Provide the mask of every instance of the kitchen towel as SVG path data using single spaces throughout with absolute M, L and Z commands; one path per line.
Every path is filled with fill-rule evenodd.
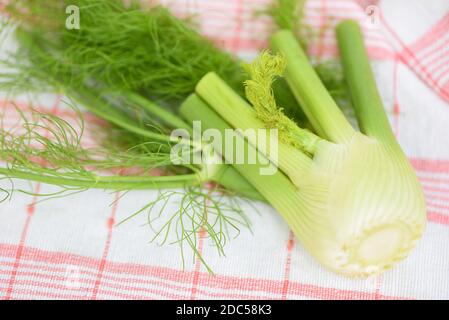
M 242 204 L 252 223 L 252 232 L 244 231 L 225 246 L 226 257 L 219 257 L 207 239 L 200 239 L 198 247 L 214 274 L 209 274 L 202 263 L 187 256 L 183 267 L 179 249 L 176 245 L 162 247 L 150 242 L 152 235 L 146 223 L 146 215 L 140 215 L 121 225 L 116 224 L 156 197 L 157 191 L 138 191 L 127 193 L 92 190 L 46 201 L 32 195 L 15 192 L 11 199 L 0 203 L 0 299 L 449 299 L 449 2 L 445 0 L 308 0 L 305 21 L 312 28 L 312 39 L 309 49 L 314 59 L 321 61 L 339 58 L 333 27 L 343 18 L 355 18 L 363 25 L 368 49 L 379 87 L 393 127 L 398 138 L 422 182 L 428 207 L 428 223 L 424 237 L 410 257 L 383 275 L 361 280 L 348 279 L 327 271 L 306 252 L 274 209 L 264 204 Z M 262 49 L 267 47 L 267 41 L 272 25 L 270 19 L 259 14 L 270 0 L 172 0 L 166 2 L 177 16 L 195 15 L 200 23 L 201 31 L 218 45 L 246 59 L 251 59 Z M 42 104 L 43 109 L 66 118 L 74 116 L 64 106 L 60 97 L 47 96 Z M 5 124 L 16 122 L 14 105 L 27 109 L 26 104 L 19 99 L 14 103 L 3 96 L 0 105 Z M 14 186 L 36 193 L 53 193 L 56 187 L 14 179 Z M 10 189 L 11 181 L 2 179 L 0 187 Z M 173 210 L 177 204 L 173 201 L 165 210 Z

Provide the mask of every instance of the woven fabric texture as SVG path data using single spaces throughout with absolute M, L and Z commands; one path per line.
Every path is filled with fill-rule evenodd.
M 360 280 L 347 279 L 325 270 L 297 242 L 279 215 L 269 206 L 256 203 L 261 215 L 256 214 L 250 206 L 246 207 L 253 225 L 253 233 L 244 231 L 226 246 L 226 257 L 219 257 L 206 239 L 200 239 L 199 249 L 215 273 L 211 276 L 198 260 L 187 259 L 183 270 L 178 247 L 149 244 L 151 233 L 144 225 L 146 216 L 139 216 L 118 227 L 114 225 L 158 195 L 155 191 L 137 191 L 126 194 L 95 190 L 43 202 L 37 197 L 16 193 L 11 200 L 0 204 L 0 299 L 7 299 L 449 299 L 449 2 L 445 0 L 422 1 L 418 0 L 359 1 L 347 0 L 309 0 L 306 9 L 306 21 L 317 33 L 309 48 L 311 56 L 323 60 L 335 58 L 338 54 L 333 27 L 342 18 L 356 18 L 364 27 L 367 45 L 381 93 L 397 137 L 417 172 L 424 188 L 428 209 L 428 225 L 423 239 L 409 258 L 381 276 Z M 197 14 L 203 33 L 219 45 L 248 60 L 265 47 L 272 24 L 268 18 L 254 15 L 270 0 L 172 0 L 167 3 L 177 15 Z M 16 180 L 15 187 L 43 193 L 55 191 L 53 186 Z M 52 97 L 41 107 L 69 118 L 71 114 L 61 106 L 60 98 Z M 2 98 L 0 105 L 5 121 L 15 122 L 12 102 Z M 0 187 L 8 188 L 10 182 L 1 180 Z M 380 9 L 368 17 L 365 11 Z

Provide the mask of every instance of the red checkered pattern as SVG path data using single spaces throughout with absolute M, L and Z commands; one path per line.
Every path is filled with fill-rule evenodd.
M 377 28 L 366 28 L 365 32 L 369 54 L 374 61 L 381 91 L 395 130 L 422 183 L 427 200 L 429 224 L 424 238 L 410 257 L 394 269 L 380 276 L 364 280 L 350 280 L 333 274 L 325 270 L 307 254 L 272 207 L 256 203 L 262 215 L 252 214 L 253 209 L 247 208 L 253 223 L 253 234 L 244 232 L 226 247 L 227 258 L 218 257 L 206 238 L 200 238 L 199 249 L 216 274 L 209 275 L 199 260 L 187 259 L 183 271 L 178 247 L 170 246 L 161 248 L 147 242 L 150 238 L 149 230 L 141 227 L 145 222 L 145 217 L 138 217 L 116 228 L 115 223 L 155 197 L 155 192 L 137 191 L 126 195 L 95 190 L 65 198 L 42 202 L 38 197 L 16 194 L 11 201 L 0 204 L 0 298 L 5 299 L 309 299 L 382 299 L 449 298 L 449 130 L 447 126 L 449 119 L 449 7 L 446 1 L 432 0 L 425 9 L 418 0 L 401 1 L 308 0 L 305 20 L 316 31 L 309 52 L 317 59 L 335 58 L 338 52 L 332 27 L 342 18 L 355 18 L 366 25 L 367 21 L 363 8 L 376 3 L 381 8 Z M 259 49 L 266 47 L 271 24 L 268 18 L 254 15 L 270 0 L 180 0 L 167 2 L 178 15 L 197 14 L 202 22 L 202 31 L 220 46 L 250 59 Z M 18 122 L 10 102 L 1 101 L 2 125 L 7 126 Z M 55 191 L 54 187 L 14 180 L 15 187 L 43 193 Z M 74 118 L 56 99 L 45 108 L 67 119 Z M 413 15 L 419 15 L 425 23 L 414 23 Z M 89 146 L 94 140 L 87 134 L 83 142 Z M 100 121 L 87 114 L 88 123 Z M 9 188 L 9 182 L 1 181 L 0 187 Z M 27 106 L 19 101 L 18 106 L 25 110 Z

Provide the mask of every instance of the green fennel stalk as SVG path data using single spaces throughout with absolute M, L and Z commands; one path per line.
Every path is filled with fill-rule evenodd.
M 386 143 L 390 143 L 396 145 L 397 143 L 385 112 L 381 98 L 372 72 L 371 67 L 365 47 L 363 43 L 363 36 L 356 22 L 350 20 L 340 23 L 337 29 L 338 42 L 346 77 L 349 87 L 358 120 L 361 125 L 361 130 L 370 136 L 372 136 Z
M 314 128 L 320 136 L 327 138 L 331 141 L 336 142 L 343 142 L 347 141 L 352 137 L 354 130 L 347 121 L 322 83 L 315 71 L 310 64 L 306 55 L 299 45 L 291 32 L 286 31 L 280 31 L 273 35 L 271 39 L 271 44 L 274 50 L 282 52 L 285 56 L 287 63 L 285 77 L 296 97 Z
M 353 22 L 344 22 L 339 28 L 339 42 L 349 50 L 342 50 L 344 65 L 356 108 L 356 112 L 362 132 L 357 132 L 352 128 L 327 92 L 291 32 L 286 30 L 276 33 L 272 38 L 272 45 L 286 60 L 286 79 L 322 140 L 317 140 L 314 154 L 307 155 L 302 149 L 296 149 L 310 159 L 311 164 L 306 168 L 301 168 L 293 175 L 283 166 L 278 167 L 281 171 L 272 176 L 261 176 L 255 165 L 233 165 L 279 212 L 303 245 L 316 259 L 331 270 L 352 277 L 362 277 L 382 272 L 407 256 L 421 236 L 425 225 L 425 207 L 422 191 L 413 169 L 391 135 L 391 131 L 376 90 L 358 25 Z M 186 120 L 199 120 L 222 128 L 226 125 L 236 129 L 242 126 L 242 117 L 257 128 L 259 124 L 252 119 L 247 106 L 234 99 L 229 87 L 208 75 L 197 85 L 197 93 L 202 99 L 195 98 L 182 106 L 181 111 Z M 247 139 L 247 148 L 258 148 L 259 152 L 266 156 L 264 149 Z M 353 82 L 365 83 L 372 88 L 357 89 Z M 347 61 L 353 60 L 356 53 L 362 69 Z M 266 60 L 266 69 L 270 67 L 278 57 L 273 57 L 271 62 Z M 229 103 L 233 103 L 231 108 L 236 117 L 229 113 Z M 221 116 L 227 123 L 217 123 Z M 300 140 L 305 138 L 300 135 L 296 138 Z M 368 115 L 374 111 L 373 119 Z M 280 140 L 280 146 L 287 143 Z M 265 75 L 270 73 L 262 69 Z

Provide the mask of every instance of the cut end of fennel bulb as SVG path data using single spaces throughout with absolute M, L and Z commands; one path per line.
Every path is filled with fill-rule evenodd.
M 308 177 L 301 182 L 299 187 L 300 203 L 304 208 L 293 224 L 298 229 L 294 232 L 311 254 L 324 265 L 333 271 L 351 277 L 366 277 L 383 272 L 406 257 L 412 250 L 423 233 L 426 221 L 426 212 L 423 194 L 418 180 L 406 157 L 393 146 L 388 146 L 357 132 L 349 144 L 322 145 L 314 156 L 312 169 Z
M 412 230 L 405 224 L 399 222 L 395 224 L 387 224 L 378 226 L 358 236 L 356 241 L 350 244 L 344 245 L 341 249 L 342 253 L 336 266 L 340 266 L 335 271 L 349 276 L 358 277 L 365 277 L 378 274 L 391 268 L 396 263 L 408 256 L 421 236 L 421 230 Z
M 364 262 L 367 264 L 379 264 L 388 261 L 392 261 L 399 251 L 400 253 L 404 245 L 410 242 L 411 234 L 408 230 L 408 228 L 404 228 L 399 224 L 397 225 L 389 225 L 383 226 L 366 234 L 364 238 L 361 239 L 355 248 L 356 259 Z

